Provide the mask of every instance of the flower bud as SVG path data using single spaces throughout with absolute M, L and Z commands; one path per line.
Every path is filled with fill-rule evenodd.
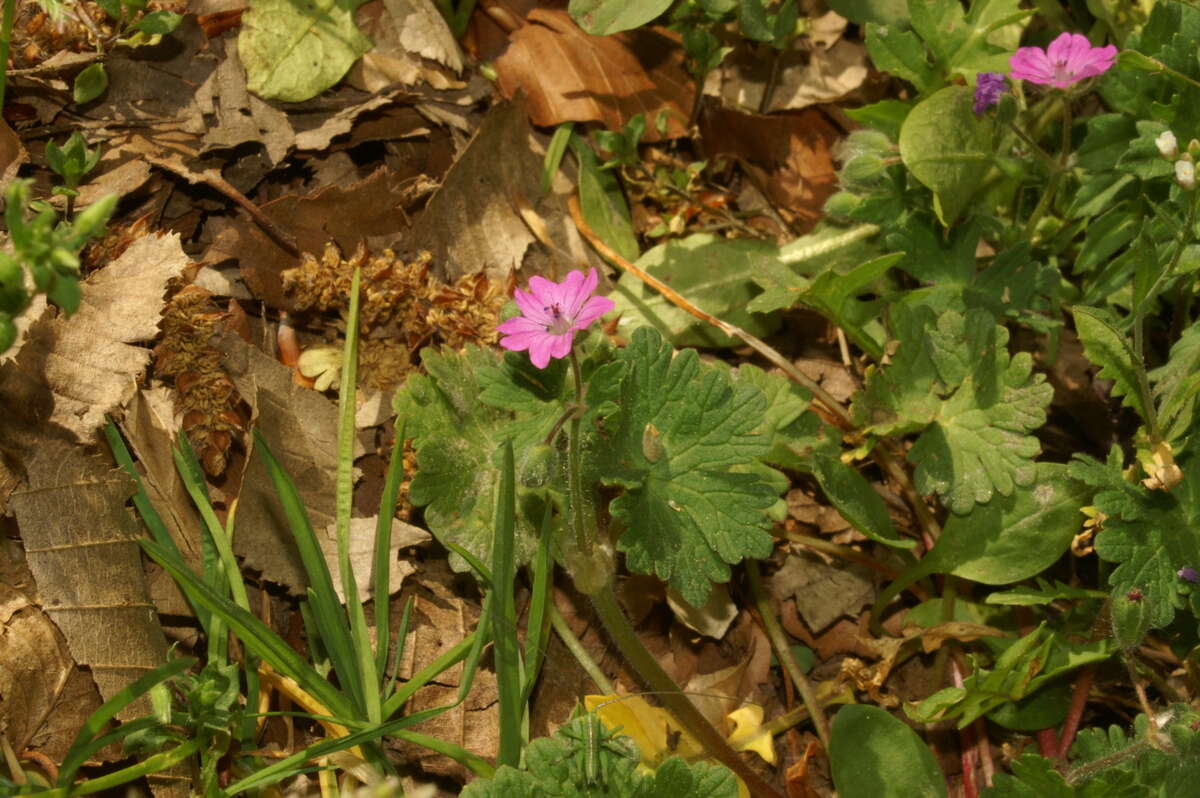
M 1194 163 L 1189 160 L 1180 159 L 1175 162 L 1175 174 L 1178 185 L 1185 190 L 1193 190 L 1196 184 Z
M 1112 632 L 1118 644 L 1127 651 L 1139 647 L 1151 625 L 1151 613 L 1150 602 L 1140 589 L 1134 588 L 1123 595 L 1114 597 L 1110 606 Z
M 848 216 L 861 205 L 863 201 L 861 197 L 850 192 L 842 191 L 834 194 L 827 199 L 825 205 L 825 213 L 835 216 Z
M 1155 139 L 1155 143 L 1161 155 L 1165 158 L 1173 160 L 1178 156 L 1178 146 L 1176 138 L 1172 131 L 1166 130 Z
M 884 171 L 887 165 L 883 159 L 874 153 L 865 152 L 856 156 L 847 162 L 843 168 L 842 173 L 843 180 L 850 182 L 859 182 L 872 179 Z

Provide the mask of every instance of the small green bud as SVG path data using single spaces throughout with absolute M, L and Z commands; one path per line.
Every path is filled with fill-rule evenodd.
M 841 191 L 834 194 L 827 199 L 825 206 L 826 213 L 833 216 L 848 216 L 862 204 L 863 198 L 850 192 Z
M 550 480 L 556 456 L 554 448 L 545 444 L 540 444 L 531 448 L 522 462 L 519 480 L 522 486 L 529 488 L 537 488 L 545 486 Z
M 879 175 L 886 169 L 887 165 L 884 159 L 872 152 L 864 152 L 854 157 L 847 162 L 842 169 L 842 180 L 853 182 L 860 182 L 872 179 Z
M 1149 601 L 1140 589 L 1135 588 L 1122 595 L 1115 597 L 1111 603 L 1110 612 L 1114 637 L 1124 650 L 1132 650 L 1140 645 L 1149 629 L 1151 617 Z

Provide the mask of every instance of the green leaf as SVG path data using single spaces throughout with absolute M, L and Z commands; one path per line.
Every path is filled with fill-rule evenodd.
M 619 181 L 613 171 L 601 169 L 599 161 L 587 140 L 577 134 L 572 134 L 570 144 L 580 166 L 578 181 L 581 211 L 585 220 L 602 240 L 628 260 L 637 262 L 640 252 L 636 235 L 633 228 L 629 209 Z
M 1136 357 L 1125 336 L 1118 330 L 1110 316 L 1101 309 L 1076 305 L 1072 310 L 1075 319 L 1076 329 L 1088 360 L 1100 367 L 1098 377 L 1114 380 L 1112 394 L 1123 398 L 1123 404 L 1134 409 L 1144 422 L 1150 415 L 1142 399 L 1139 374 L 1144 371 L 1144 364 Z
M 700 233 L 658 245 L 645 253 L 636 263 L 639 267 L 668 285 L 701 309 L 740 327 L 755 336 L 763 338 L 779 328 L 777 316 L 747 312 L 746 306 L 759 292 L 753 277 L 777 259 L 778 249 L 767 242 L 743 239 L 732 240 L 705 233 Z M 645 325 L 652 326 L 678 346 L 731 347 L 738 342 L 679 308 L 632 274 L 626 273 L 620 279 L 612 296 L 621 317 L 619 329 L 626 331 Z
M 1195 423 L 1197 408 L 1197 399 L 1200 394 L 1200 323 L 1196 323 L 1184 330 L 1177 341 L 1172 345 L 1168 359 L 1162 366 L 1150 372 L 1149 376 L 1158 408 L 1158 417 L 1164 435 L 1168 441 L 1177 441 L 1189 432 Z
M 924 575 L 930 573 L 948 573 L 982 584 L 1008 584 L 1036 575 L 1054 563 L 1068 548 L 1080 525 L 1079 508 L 1088 501 L 1088 489 L 1083 484 L 1068 478 L 1066 465 L 1038 462 L 1035 481 L 1028 488 L 975 507 L 967 515 L 950 515 L 936 544 L 917 567 Z
M 999 773 L 995 776 L 994 785 L 984 790 L 980 798 L 1074 798 L 1078 794 L 1065 780 L 1050 760 L 1035 754 L 1024 754 L 1012 764 L 1012 775 Z
M 908 24 L 908 10 L 906 0 L 830 0 L 829 7 L 850 21 L 860 25 L 869 22 L 899 28 Z
M 941 82 L 927 58 L 926 50 L 920 39 L 911 31 L 872 22 L 867 24 L 867 47 L 871 60 L 879 70 L 890 73 L 913 84 L 922 95 L 931 92 L 940 86 Z
M 85 104 L 95 99 L 104 93 L 108 85 L 108 76 L 102 63 L 93 63 L 81 70 L 76 77 L 73 86 L 73 99 L 76 104 Z
M 766 557 L 773 546 L 766 512 L 777 496 L 760 474 L 735 472 L 733 468 L 747 468 L 768 449 L 769 439 L 753 432 L 763 417 L 767 401 L 761 391 L 745 383 L 730 384 L 729 377 L 716 367 L 702 366 L 694 349 L 675 353 L 654 329 L 637 329 L 629 346 L 618 354 L 618 361 L 626 365 L 626 374 L 614 370 L 597 376 L 592 388 L 616 397 L 620 407 L 604 420 L 605 441 L 596 453 L 600 481 L 626 491 L 609 506 L 614 519 L 628 527 L 617 543 L 631 571 L 658 574 L 695 606 L 704 606 L 713 583 L 728 581 L 730 566 L 747 557 Z M 661 454 L 654 463 L 647 459 L 643 443 L 648 424 L 653 426 L 660 436 Z
M 337 83 L 349 69 L 373 45 L 354 24 L 353 13 L 363 0 L 251 0 L 250 7 L 243 15 L 238 41 L 238 54 L 247 75 L 247 88 L 264 98 L 293 102 L 308 100 Z
M 870 484 L 858 471 L 835 458 L 819 455 L 812 459 L 813 472 L 826 495 L 843 517 L 858 531 L 872 539 L 890 546 L 905 548 L 913 548 L 915 541 L 900 536 L 896 531 L 883 501 Z
M 1077 455 L 1070 465 L 1071 476 L 1088 484 L 1096 492 L 1092 503 L 1106 517 L 1095 541 L 1097 554 L 1103 559 L 1121 564 L 1108 576 L 1114 598 L 1140 590 L 1149 609 L 1149 621 L 1152 628 L 1164 628 L 1174 619 L 1176 607 L 1186 603 L 1184 584 L 1176 573 L 1183 567 L 1197 568 L 1200 561 L 1200 458 L 1181 459 L 1179 464 L 1184 473 L 1184 481 L 1172 492 L 1152 491 L 1126 480 L 1122 472 L 1120 450 L 1115 447 L 1104 465 L 1085 455 Z
M 662 14 L 670 7 L 672 0 L 570 0 L 568 7 L 569 14 L 582 29 L 590 34 L 600 36 L 610 35 L 642 26 L 650 22 Z
M 428 375 L 412 375 L 395 398 L 396 415 L 407 422 L 407 433 L 413 437 L 418 467 L 410 488 L 411 499 L 417 506 L 425 506 L 425 517 L 432 533 L 444 543 L 457 543 L 481 561 L 490 562 L 499 471 L 494 458 L 503 440 L 511 438 L 518 457 L 516 473 L 524 473 L 528 456 L 540 453 L 539 444 L 562 411 L 566 388 L 565 361 L 556 360 L 546 370 L 536 370 L 525 354 L 511 353 L 502 361 L 495 352 L 469 346 L 462 353 L 422 350 L 422 360 Z M 514 543 L 517 563 L 525 563 L 534 547 L 535 525 L 526 512 L 518 511 Z M 518 509 L 535 498 L 538 492 L 518 486 Z M 467 568 L 461 557 L 452 554 L 451 562 L 456 571 Z
M 987 604 L 1018 606 L 1038 606 L 1045 605 L 1058 601 L 1102 600 L 1108 595 L 1104 592 L 1075 587 L 1056 581 L 1052 583 L 1038 576 L 1036 588 L 1031 586 L 1018 586 L 1008 591 L 989 594 L 985 600 Z
M 839 709 L 832 724 L 829 755 L 833 781 L 842 798 L 945 798 L 947 791 L 944 778 L 931 752 L 920 738 L 909 726 L 878 707 L 852 703 Z
M 132 28 L 150 35 L 164 35 L 173 32 L 181 22 L 183 18 L 180 14 L 168 11 L 156 11 L 145 14 Z
M 954 311 L 945 311 L 933 326 L 931 310 L 922 308 L 914 314 L 894 313 L 900 345 L 891 365 L 870 375 L 853 408 L 868 432 L 887 435 L 924 430 L 908 454 L 917 467 L 914 476 L 918 491 L 940 494 L 945 504 L 957 514 L 967 513 L 974 504 L 989 502 L 997 492 L 1004 497 L 1035 481 L 1036 467 L 1032 460 L 1041 447 L 1030 433 L 1042 425 L 1053 391 L 1042 374 L 1033 374 L 1030 354 L 1007 355 L 1008 330 L 995 325 L 989 313 L 973 308 L 964 315 Z
M 980 185 L 980 177 L 992 164 L 994 126 L 990 120 L 977 118 L 973 112 L 973 90 L 967 87 L 951 86 L 936 92 L 918 104 L 907 116 L 901 130 L 899 144 L 902 160 L 916 179 L 934 192 L 934 203 L 936 214 L 943 225 L 949 227 L 965 209 Z

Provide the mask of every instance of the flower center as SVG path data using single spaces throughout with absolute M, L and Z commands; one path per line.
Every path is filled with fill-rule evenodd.
M 560 303 L 556 303 L 542 308 L 552 317 L 552 321 L 547 326 L 547 331 L 552 334 L 557 335 L 565 334 L 571 330 L 571 321 L 564 316 Z
M 1067 60 L 1059 60 L 1054 63 L 1054 77 L 1060 81 L 1072 81 L 1076 78 L 1073 70 L 1068 69 Z

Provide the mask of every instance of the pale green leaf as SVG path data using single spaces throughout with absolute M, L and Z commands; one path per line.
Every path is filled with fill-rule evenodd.
M 372 43 L 354 24 L 353 13 L 363 0 L 251 0 L 249 9 L 242 15 L 242 25 L 238 40 L 238 55 L 247 75 L 247 88 L 264 98 L 292 102 L 301 102 L 312 98 L 336 84 L 357 60 L 372 47 Z
M 915 178 L 934 192 L 935 211 L 943 225 L 950 226 L 966 208 L 981 183 L 980 177 L 991 165 L 994 151 L 993 136 L 994 125 L 991 120 L 977 118 L 973 111 L 973 89 L 963 86 L 951 86 L 936 92 L 918 104 L 907 116 L 901 130 L 899 144 L 902 160 Z
M 864 704 L 851 704 L 841 707 L 834 719 L 831 730 L 829 757 L 834 784 L 841 798 L 945 798 L 947 791 L 945 780 L 931 751 L 912 728 L 882 709 Z
M 1137 358 L 1125 336 L 1116 327 L 1111 318 L 1103 310 L 1076 305 L 1073 309 L 1077 332 L 1088 360 L 1100 367 L 1099 377 L 1113 380 L 1113 396 L 1123 397 L 1123 403 L 1135 410 L 1143 421 L 1149 417 L 1139 387 L 1139 372 L 1145 368 L 1142 362 Z
M 639 267 L 668 285 L 698 307 L 759 337 L 764 337 L 778 329 L 779 321 L 775 315 L 748 312 L 747 306 L 760 292 L 753 277 L 777 258 L 778 248 L 764 242 L 744 239 L 728 240 L 711 234 L 701 233 L 661 244 L 646 252 L 636 263 Z M 631 274 L 625 273 L 611 296 L 620 315 L 619 329 L 627 333 L 638 327 L 651 325 L 678 346 L 728 347 L 737 344 L 735 340 L 679 308 Z

